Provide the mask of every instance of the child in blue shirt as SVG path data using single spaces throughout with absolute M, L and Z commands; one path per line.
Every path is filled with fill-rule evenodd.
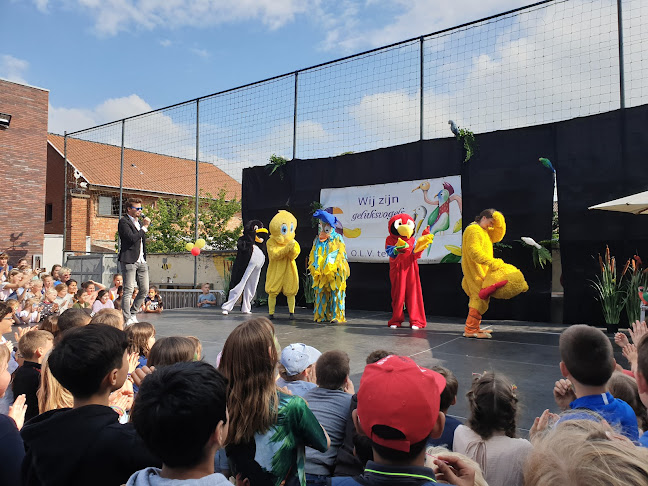
M 575 325 L 568 328 L 560 335 L 559 347 L 561 356 L 560 369 L 564 379 L 557 381 L 554 390 L 555 401 L 562 410 L 588 410 L 598 414 L 614 427 L 619 427 L 622 433 L 632 441 L 637 441 L 639 437 L 637 419 L 633 410 L 626 402 L 614 398 L 607 390 L 607 383 L 615 369 L 616 363 L 614 359 L 612 346 L 609 340 L 601 330 L 587 325 Z M 571 414 L 564 419 L 589 418 L 588 414 Z
M 210 283 L 204 283 L 201 287 L 203 293 L 198 297 L 197 307 L 205 308 L 214 307 L 217 305 L 216 297 L 210 291 Z

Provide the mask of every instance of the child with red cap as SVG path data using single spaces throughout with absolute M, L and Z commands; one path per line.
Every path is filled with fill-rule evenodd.
M 440 396 L 446 385 L 445 378 L 438 373 L 418 366 L 414 361 L 406 357 L 391 355 L 375 363 L 367 366 L 362 377 L 358 394 L 358 408 L 353 413 L 353 419 L 358 433 L 367 435 L 371 441 L 374 459 L 368 462 L 362 475 L 358 478 L 344 477 L 331 478 L 332 486 L 353 486 L 357 485 L 372 486 L 392 485 L 403 486 L 425 486 L 437 483 L 437 479 L 459 486 L 474 486 L 474 470 L 463 461 L 453 457 L 439 456 L 435 463 L 439 468 L 436 478 L 433 469 L 425 467 L 425 448 L 428 437 L 439 438 L 443 431 L 446 416 L 440 411 Z

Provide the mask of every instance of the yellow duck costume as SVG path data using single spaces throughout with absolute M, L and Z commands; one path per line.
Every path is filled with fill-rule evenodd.
M 270 236 L 267 241 L 268 265 L 266 277 L 265 289 L 268 295 L 269 316 L 273 319 L 276 303 L 276 298 L 279 293 L 283 293 L 287 298 L 290 316 L 293 317 L 295 306 L 295 297 L 299 289 L 299 278 L 295 260 L 300 253 L 300 247 L 295 238 L 295 232 L 297 225 L 296 218 L 286 210 L 279 210 L 269 224 Z
M 506 225 L 504 217 L 501 212 L 496 211 L 492 212 L 492 224 L 485 229 L 477 222 L 472 223 L 463 231 L 462 252 L 462 258 L 461 263 L 464 276 L 462 282 L 462 287 L 469 298 L 469 312 L 465 326 L 464 337 L 491 338 L 490 330 L 481 330 L 480 325 L 482 316 L 488 310 L 490 297 L 501 299 L 509 299 L 527 291 L 529 287 L 521 271 L 514 266 L 506 263 L 501 259 L 493 257 L 493 244 L 502 240 L 506 232 Z

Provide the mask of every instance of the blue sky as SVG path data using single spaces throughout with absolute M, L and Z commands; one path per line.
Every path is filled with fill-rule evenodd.
M 0 0 L 0 26 L 5 40 L 0 47 L 0 77 L 50 89 L 50 130 L 60 133 L 64 130 L 73 131 L 299 69 L 347 55 L 455 25 L 530 3 L 522 0 L 456 0 L 449 2 L 425 0 L 130 0 Z

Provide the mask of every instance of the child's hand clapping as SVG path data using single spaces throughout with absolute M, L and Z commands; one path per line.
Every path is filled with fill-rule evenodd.
M 629 342 L 628 338 L 625 334 L 621 332 L 617 332 L 614 337 L 615 342 L 619 347 L 624 348 Z
M 569 404 L 576 399 L 575 392 L 574 392 L 572 383 L 567 379 L 562 379 L 555 382 L 555 386 L 553 392 L 556 403 L 561 410 L 566 410 L 569 408 Z

